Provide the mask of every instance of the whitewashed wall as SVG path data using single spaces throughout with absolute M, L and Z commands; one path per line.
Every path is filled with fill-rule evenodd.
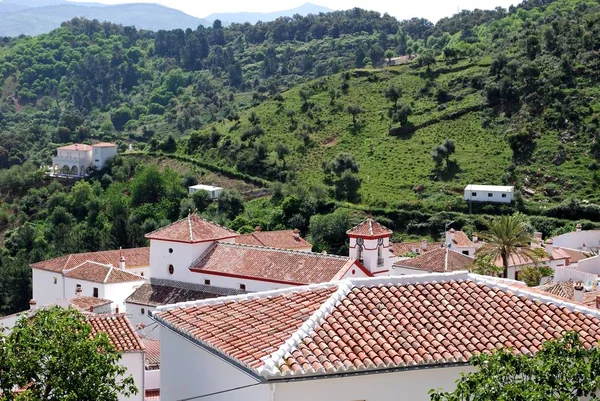
M 145 337 L 160 340 L 160 330 L 157 323 L 149 317 L 148 313 L 155 310 L 155 307 L 141 305 L 134 303 L 126 302 L 126 306 L 127 316 L 134 328 L 136 328 L 142 323 L 146 326 L 143 330 L 138 330 L 138 334 L 143 337 Z
M 161 400 L 171 401 L 194 397 L 230 389 L 235 387 L 256 384 L 258 381 L 214 355 L 205 351 L 197 346 L 167 329 L 161 327 Z M 269 401 L 269 387 L 261 384 L 236 391 L 231 391 L 205 399 L 212 401 Z M 305 401 L 311 398 L 304 398 Z
M 389 237 L 385 237 L 383 240 L 383 247 L 382 251 L 383 265 L 379 266 L 378 263 L 378 239 L 363 239 L 363 259 L 362 263 L 372 274 L 385 276 L 388 275 L 393 264 L 396 260 L 394 256 L 391 252 Z M 357 238 L 350 237 L 349 240 L 349 257 L 359 260 L 359 256 L 357 242 Z
M 104 298 L 112 301 L 113 309 L 118 307 L 120 311 L 126 312 L 125 299 L 131 295 L 136 289 L 145 283 L 144 279 L 139 281 L 122 283 L 106 284 L 104 286 Z
M 145 389 L 148 390 L 153 390 L 160 389 L 160 370 L 158 369 L 156 370 L 145 370 Z
M 119 397 L 119 401 L 144 401 L 145 395 L 145 388 L 144 384 L 145 376 L 144 357 L 144 353 L 140 351 L 141 352 L 133 352 L 123 353 L 119 363 L 127 369 L 126 375 L 131 375 L 133 378 L 136 386 L 138 390 L 138 394 L 128 397 L 121 395 Z
M 570 280 L 575 281 L 592 282 L 598 279 L 597 275 L 571 268 L 565 267 L 558 267 L 554 269 L 554 280 L 560 282 L 565 282 Z
M 552 238 L 552 242 L 553 246 L 566 248 L 573 249 L 581 249 L 584 243 L 588 247 L 600 247 L 600 230 L 587 230 L 585 231 L 578 231 L 566 233 Z
M 63 277 L 61 273 L 32 268 L 32 280 L 33 294 L 32 298 L 36 300 L 38 306 L 47 305 L 53 303 L 58 299 L 64 299 L 64 287 Z M 54 284 L 54 280 L 56 277 L 56 284 Z

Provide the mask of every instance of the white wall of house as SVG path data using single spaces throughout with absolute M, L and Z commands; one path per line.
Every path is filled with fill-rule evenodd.
M 145 283 L 144 279 L 139 281 L 122 283 L 106 284 L 104 286 L 104 298 L 112 301 L 113 309 L 117 307 L 122 311 L 126 311 L 125 299 L 131 295 L 136 289 Z
M 236 289 L 245 289 L 246 291 L 253 292 L 264 291 L 290 287 L 299 284 L 293 284 L 275 283 L 245 278 L 240 278 L 225 276 L 204 273 L 194 272 L 190 282 L 200 284 L 205 284 L 217 287 Z
M 578 231 L 566 233 L 552 238 L 552 242 L 553 246 L 558 247 L 580 250 L 592 248 L 600 247 L 600 230 L 587 230 L 585 231 Z
M 112 147 L 102 146 L 104 147 L 92 146 L 92 156 L 91 154 L 92 165 L 97 169 L 101 169 L 105 166 L 107 161 L 116 156 L 117 152 L 117 146 Z
M 154 370 L 145 370 L 145 389 L 148 390 L 155 390 L 160 389 L 160 369 L 156 369 Z
M 577 270 L 584 272 L 593 274 L 597 275 L 600 274 L 600 256 L 594 256 L 589 258 L 580 260 L 577 264 Z
M 127 397 L 121 395 L 119 397 L 119 401 L 144 401 L 145 397 L 145 388 L 144 384 L 145 374 L 144 353 L 140 351 L 141 352 L 131 352 L 123 353 L 119 363 L 127 369 L 126 376 L 132 375 L 133 379 L 138 390 L 138 394 Z
M 357 242 L 357 238 L 351 237 L 349 239 L 349 257 L 356 259 L 360 261 L 362 258 L 362 264 L 373 274 L 382 276 L 389 275 L 393 264 L 396 260 L 391 251 L 389 237 L 384 237 L 382 240 L 382 244 L 380 246 L 378 239 L 363 239 L 362 251 Z
M 161 327 L 161 399 L 170 401 L 183 399 L 217 392 L 241 386 L 256 384 L 257 380 L 214 355 L 208 352 L 166 328 Z M 231 391 L 209 397 L 210 401 L 269 401 L 269 387 L 265 385 L 257 385 L 236 391 Z M 311 398 L 303 398 L 308 401 Z
M 136 328 L 143 323 L 145 327 L 144 329 L 138 330 L 138 334 L 143 337 L 160 340 L 160 331 L 156 322 L 149 317 L 148 313 L 156 310 L 156 307 L 148 306 L 129 302 L 125 302 L 126 306 L 127 316 L 134 328 Z
M 198 184 L 193 186 L 188 187 L 189 194 L 191 195 L 201 190 L 207 191 L 210 196 L 210 198 L 214 200 L 219 198 L 222 193 L 224 189 L 220 187 L 218 187 L 207 185 Z
M 492 186 L 478 186 L 468 185 L 464 191 L 464 200 L 468 201 L 479 202 L 508 203 L 512 202 L 514 195 L 514 187 Z
M 363 270 L 359 268 L 355 265 L 353 265 L 342 277 L 341 279 L 352 278 L 358 278 L 369 277 Z
M 84 280 L 67 277 L 64 277 L 65 287 L 64 298 L 67 299 L 75 298 L 77 295 L 77 285 L 81 286 L 82 291 L 80 295 L 83 296 L 94 297 L 94 288 L 98 288 L 98 297 L 101 298 L 111 300 L 106 295 L 105 291 L 106 285 L 102 283 L 97 283 Z
M 150 242 L 150 277 L 166 279 L 192 283 L 197 282 L 194 273 L 190 272 L 189 268 L 215 241 L 211 241 L 192 244 L 177 242 L 157 240 L 152 239 Z M 169 265 L 173 265 L 174 270 L 173 274 L 169 274 Z M 222 242 L 229 242 L 234 243 L 234 238 L 221 241 Z
M 581 271 L 578 269 L 572 268 L 573 264 L 568 267 L 560 267 L 555 269 L 554 274 L 554 281 L 563 282 L 570 281 L 576 281 L 591 282 L 597 280 L 598 276 L 597 275 Z
M 275 384 L 275 394 L 274 401 L 351 401 L 355 400 L 376 401 L 397 401 L 401 400 L 420 401 L 430 401 L 428 393 L 431 389 L 443 389 L 449 392 L 455 388 L 455 381 L 460 378 L 462 372 L 474 371 L 472 367 L 465 366 L 463 367 L 433 368 L 354 376 L 313 380 L 297 381 Z
M 33 297 L 36 301 L 38 306 L 49 305 L 47 304 L 55 303 L 56 300 L 65 298 L 64 291 L 64 283 L 62 273 L 58 272 L 54 272 L 33 268 L 32 269 L 32 279 Z

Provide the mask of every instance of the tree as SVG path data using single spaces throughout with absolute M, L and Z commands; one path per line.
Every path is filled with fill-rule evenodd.
M 356 162 L 351 154 L 347 153 L 341 153 L 329 162 L 324 162 L 322 166 L 325 176 L 325 183 L 333 186 L 333 196 L 339 200 L 347 200 L 351 202 L 358 202 L 360 199 L 359 189 L 360 191 L 361 180 L 358 176 L 359 166 Z
M 437 146 L 432 150 L 431 156 L 435 163 L 438 168 L 442 165 L 443 161 L 447 161 L 446 162 L 447 169 L 450 161 L 449 159 L 451 155 L 455 152 L 455 146 L 454 141 L 450 139 L 446 139 L 443 144 Z
M 528 266 L 523 268 L 520 273 L 520 279 L 526 283 L 530 287 L 539 286 L 542 278 L 551 276 L 555 273 L 550 267 L 544 266 L 539 266 L 536 265 L 532 266 Z
M 241 195 L 237 191 L 229 190 L 224 190 L 221 194 L 218 199 L 218 212 L 225 216 L 229 219 L 232 220 L 244 210 L 244 201 Z
M 280 142 L 278 142 L 275 148 L 275 151 L 279 160 L 281 160 L 285 167 L 285 156 L 289 154 L 289 148 L 284 144 Z
M 431 65 L 436 63 L 436 61 L 435 57 L 432 52 L 428 51 L 427 51 L 422 54 L 418 57 L 417 63 L 420 67 L 425 66 L 427 67 L 427 71 L 430 71 L 430 67 Z
M 14 400 L 16 395 L 12 392 L 16 386 L 26 390 L 15 399 L 48 401 L 71 400 L 94 400 L 117 401 L 120 394 L 127 396 L 138 393 L 131 376 L 124 377 L 127 369 L 118 363 L 121 357 L 120 353 L 115 350 L 105 333 L 92 335 L 92 327 L 86 320 L 85 316 L 73 309 L 64 309 L 57 306 L 38 310 L 32 318 L 25 316 L 19 320 L 10 334 L 6 337 L 0 333 L 0 392 L 5 400 Z
M 394 58 L 395 54 L 393 50 L 389 50 L 385 51 L 385 58 L 389 61 L 387 62 L 391 62 L 391 59 Z
M 358 127 L 358 123 L 357 116 L 365 111 L 358 105 L 352 104 L 347 106 L 347 112 L 352 115 L 353 126 L 356 128 Z
M 531 234 L 527 231 L 525 223 L 521 217 L 517 215 L 506 215 L 497 218 L 491 222 L 487 231 L 482 232 L 479 236 L 486 243 L 477 250 L 477 255 L 489 256 L 493 261 L 501 257 L 503 268 L 503 277 L 507 279 L 509 260 L 511 256 L 519 256 L 526 257 L 537 263 L 538 258 L 533 249 L 529 248 L 532 240 Z
M 394 106 L 394 111 L 398 110 L 397 109 L 397 103 L 400 98 L 401 98 L 402 94 L 402 89 L 396 85 L 392 84 L 386 89 L 384 94 L 386 98 L 392 102 L 393 102 Z
M 402 126 L 404 126 L 409 123 L 408 122 L 408 117 L 413 113 L 412 109 L 409 105 L 405 104 L 401 104 L 397 109 L 396 113 L 394 113 L 393 117 L 393 121 L 398 123 Z
M 587 348 L 576 333 L 566 333 L 561 338 L 545 342 L 537 353 L 533 356 L 517 353 L 510 349 L 503 349 L 489 353 L 483 353 L 473 356 L 470 362 L 478 370 L 463 375 L 458 381 L 455 392 L 445 392 L 438 390 L 430 390 L 430 400 L 435 401 L 509 400 L 577 401 L 583 399 L 598 400 L 597 392 L 600 388 L 600 382 L 596 379 L 600 373 L 600 353 L 597 346 Z
M 352 227 L 350 219 L 350 214 L 347 209 L 340 208 L 329 214 L 325 215 L 315 215 L 310 217 L 309 230 L 309 236 L 315 252 L 320 252 L 324 251 L 340 255 L 348 255 L 348 247 L 346 239 L 346 231 Z
M 493 260 L 488 256 L 480 256 L 470 265 L 466 267 L 471 273 L 490 276 L 496 277 L 502 273 L 502 267 L 496 266 Z
M 111 120 L 116 130 L 121 131 L 127 122 L 133 118 L 133 114 L 130 108 L 127 105 L 123 105 L 113 112 L 111 116 Z
M 194 202 L 195 207 L 198 213 L 204 212 L 212 202 L 212 200 L 209 192 L 205 190 L 199 190 L 193 193 L 192 198 Z

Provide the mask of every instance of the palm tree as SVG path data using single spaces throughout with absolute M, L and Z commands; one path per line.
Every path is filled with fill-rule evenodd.
M 508 269 L 509 259 L 512 255 L 516 255 L 529 258 L 535 264 L 537 264 L 537 257 L 535 252 L 530 246 L 532 239 L 531 234 L 527 231 L 522 218 L 516 215 L 502 216 L 492 221 L 488 231 L 481 233 L 479 237 L 486 242 L 482 247 L 477 250 L 477 255 L 485 256 L 489 256 L 492 261 L 500 257 L 503 264 L 503 277 L 508 278 Z

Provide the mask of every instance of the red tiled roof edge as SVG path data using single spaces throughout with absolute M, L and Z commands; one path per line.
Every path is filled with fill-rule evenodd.
M 146 234 L 145 237 L 147 239 L 153 239 L 165 241 L 192 243 L 213 241 L 237 237 L 240 234 L 212 221 L 201 217 L 195 213 L 189 215 L 186 217 L 178 220 L 166 226 L 165 226 Z M 231 234 L 230 236 L 225 236 L 221 237 L 202 240 L 197 240 L 193 238 L 192 218 L 194 217 L 219 228 Z M 180 224 L 186 218 L 189 226 L 189 240 L 184 241 L 172 239 L 174 240 L 156 237 L 155 234 L 167 229 L 171 227 L 176 224 Z
M 374 277 L 372 273 L 361 263 L 358 260 L 354 259 L 350 259 L 342 269 L 334 278 L 334 280 L 341 280 L 348 271 L 354 266 L 355 266 L 369 277 Z

